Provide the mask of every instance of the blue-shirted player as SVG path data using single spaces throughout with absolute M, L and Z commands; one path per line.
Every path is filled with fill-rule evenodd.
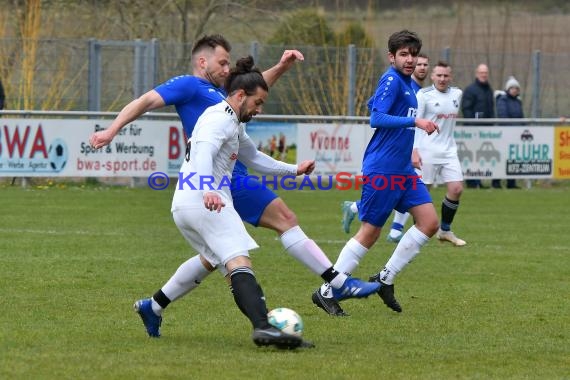
M 230 45 L 224 37 L 219 35 L 204 36 L 195 43 L 192 52 L 193 75 L 183 75 L 174 77 L 126 105 L 107 129 L 93 134 L 90 139 L 91 146 L 98 148 L 108 145 L 122 128 L 148 111 L 173 104 L 183 124 L 186 136 L 191 136 L 196 122 L 205 109 L 220 102 L 226 98 L 224 85 L 230 71 Z M 336 299 L 365 297 L 379 289 L 378 284 L 365 282 L 348 276 L 343 272 L 336 271 L 327 256 L 314 241 L 308 238 L 298 224 L 296 216 L 274 192 L 249 177 L 247 186 L 243 186 L 243 177 L 247 175 L 247 168 L 238 162 L 232 176 L 232 184 L 237 183 L 232 189 L 232 197 L 235 209 L 243 220 L 253 225 L 269 228 L 277 232 L 286 251 L 333 286 Z M 201 255 L 196 255 L 181 265 L 167 283 L 150 298 L 137 301 L 135 308 L 141 316 L 150 336 L 158 337 L 162 311 L 171 303 L 196 288 L 205 277 L 216 268 Z M 285 50 L 278 64 L 262 73 L 269 87 L 298 60 L 303 60 L 303 56 L 298 50 Z
M 412 87 L 416 94 L 424 87 L 424 83 L 429 71 L 429 57 L 425 54 L 419 53 L 415 69 L 412 75 Z M 409 217 L 409 213 L 402 213 L 395 211 L 392 225 L 390 230 L 386 237 L 386 240 L 397 244 L 403 235 L 403 230 Z M 345 233 L 350 233 L 350 225 L 358 213 L 358 208 L 360 204 L 360 200 L 355 201 L 345 201 L 341 203 L 342 218 L 341 222 Z M 412 154 L 412 162 L 418 161 L 414 159 L 415 150 Z
M 363 163 L 363 174 L 370 181 L 363 185 L 359 215 L 362 222 L 359 231 L 344 246 L 334 266 L 339 272 L 352 273 L 366 253 L 378 239 L 382 227 L 394 209 L 402 213 L 408 211 L 413 215 L 415 223 L 403 236 L 385 267 L 369 280 L 381 283 L 378 293 L 386 305 L 397 312 L 402 310 L 394 295 L 394 278 L 418 254 L 420 249 L 438 229 L 438 217 L 427 189 L 416 174 L 411 162 L 415 128 L 419 128 L 430 134 L 438 130 L 438 126 L 429 120 L 416 118 L 417 100 L 413 89 L 411 76 L 415 68 L 422 43 L 415 33 L 404 30 L 390 36 L 388 44 L 391 66 L 380 78 L 377 89 L 367 105 L 370 111 L 370 124 L 375 131 L 364 154 Z M 325 283 L 312 295 L 314 303 L 332 315 L 340 315 L 343 311 L 334 298 L 327 298 L 329 285 Z

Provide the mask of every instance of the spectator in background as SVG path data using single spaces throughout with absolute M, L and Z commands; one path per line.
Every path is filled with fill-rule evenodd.
M 277 140 L 275 135 L 273 135 L 269 141 L 269 156 L 273 158 L 275 154 L 277 147 Z
M 0 81 L 0 110 L 2 110 L 4 109 L 5 101 L 5 95 L 4 88 L 3 88 L 1 80 Z
M 284 161 L 286 157 L 286 138 L 284 134 L 282 133 L 281 132 L 279 136 L 278 147 L 279 156 L 278 158 L 279 160 Z
M 475 72 L 476 80 L 463 91 L 462 113 L 464 118 L 482 119 L 495 117 L 494 104 L 494 95 L 493 90 L 488 81 L 489 71 L 487 64 L 480 63 L 477 67 Z M 486 188 L 482 184 L 480 180 L 466 180 L 467 188 Z M 479 125 L 491 125 L 489 124 L 476 124 Z
M 497 118 L 524 118 L 524 115 L 522 106 L 522 102 L 519 96 L 520 94 L 520 85 L 514 76 L 510 76 L 506 82 L 505 87 L 505 92 L 501 92 L 496 98 Z M 507 189 L 521 189 L 516 184 L 516 179 L 507 179 Z M 492 182 L 492 188 L 501 188 L 501 179 L 494 179 Z

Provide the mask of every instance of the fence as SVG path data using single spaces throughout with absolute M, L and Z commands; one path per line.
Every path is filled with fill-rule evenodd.
M 53 40 L 38 40 L 34 73 L 23 73 L 21 42 L 14 39 L 1 39 L 0 54 L 5 55 L 2 80 L 7 94 L 7 108 L 13 109 L 90 111 L 117 111 L 134 98 L 172 76 L 191 72 L 190 59 L 191 45 L 153 40 L 149 41 Z M 305 54 L 305 61 L 283 76 L 272 91 L 265 110 L 269 114 L 357 115 L 367 115 L 366 102 L 373 92 L 379 76 L 388 65 L 386 54 L 382 49 L 360 49 L 353 46 L 338 47 L 294 46 Z M 568 114 L 570 92 L 570 53 L 544 54 L 537 51 L 529 53 L 495 53 L 444 49 L 440 51 L 424 51 L 435 61 L 441 58 L 450 61 L 454 68 L 455 86 L 464 87 L 473 82 L 475 65 L 485 61 L 490 67 L 490 81 L 494 89 L 502 89 L 507 76 L 512 74 L 521 82 L 524 111 L 527 116 L 554 118 Z M 233 44 L 233 59 L 252 53 L 261 68 L 268 68 L 278 61 L 285 47 L 253 43 L 247 44 Z M 31 86 L 22 83 L 31 80 Z

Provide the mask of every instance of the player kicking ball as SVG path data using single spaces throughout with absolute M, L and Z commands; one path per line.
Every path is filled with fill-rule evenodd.
M 234 207 L 229 185 L 235 162 L 239 159 L 262 174 L 289 175 L 310 174 L 314 169 L 314 161 L 305 161 L 296 166 L 277 161 L 258 151 L 255 144 L 246 133 L 244 124 L 261 111 L 268 94 L 268 87 L 260 71 L 253 66 L 253 58 L 247 57 L 239 60 L 226 81 L 225 88 L 228 97 L 220 103 L 207 109 L 198 119 L 189 144 L 189 152 L 183 165 L 172 203 L 173 218 L 181 233 L 191 246 L 199 252 L 201 257 L 220 269 L 229 280 L 235 302 L 240 310 L 251 321 L 253 328 L 252 339 L 256 345 L 292 349 L 302 346 L 311 346 L 300 337 L 285 333 L 269 324 L 264 294 L 256 279 L 248 251 L 259 247 L 248 233 L 240 217 Z M 333 290 L 334 297 L 339 301 L 348 298 L 363 298 L 379 290 L 379 284 L 362 282 L 330 267 L 331 280 L 338 284 Z M 135 308 L 140 315 L 150 337 L 159 337 L 162 318 L 156 311 L 154 303 L 160 304 L 164 300 L 152 298 L 135 302 Z M 209 186 L 203 186 L 203 178 L 209 178 Z

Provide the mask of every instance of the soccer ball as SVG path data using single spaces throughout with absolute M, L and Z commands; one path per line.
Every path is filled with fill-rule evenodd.
M 299 314 L 292 309 L 286 308 L 280 307 L 282 308 L 276 308 L 272 310 L 268 313 L 268 320 L 271 325 L 290 335 L 301 336 L 303 332 L 304 327 L 303 322 Z
M 60 172 L 65 166 L 67 161 L 68 155 L 68 151 L 67 147 L 65 143 L 62 139 L 55 139 L 50 145 L 48 152 L 48 157 L 51 168 L 56 172 Z

